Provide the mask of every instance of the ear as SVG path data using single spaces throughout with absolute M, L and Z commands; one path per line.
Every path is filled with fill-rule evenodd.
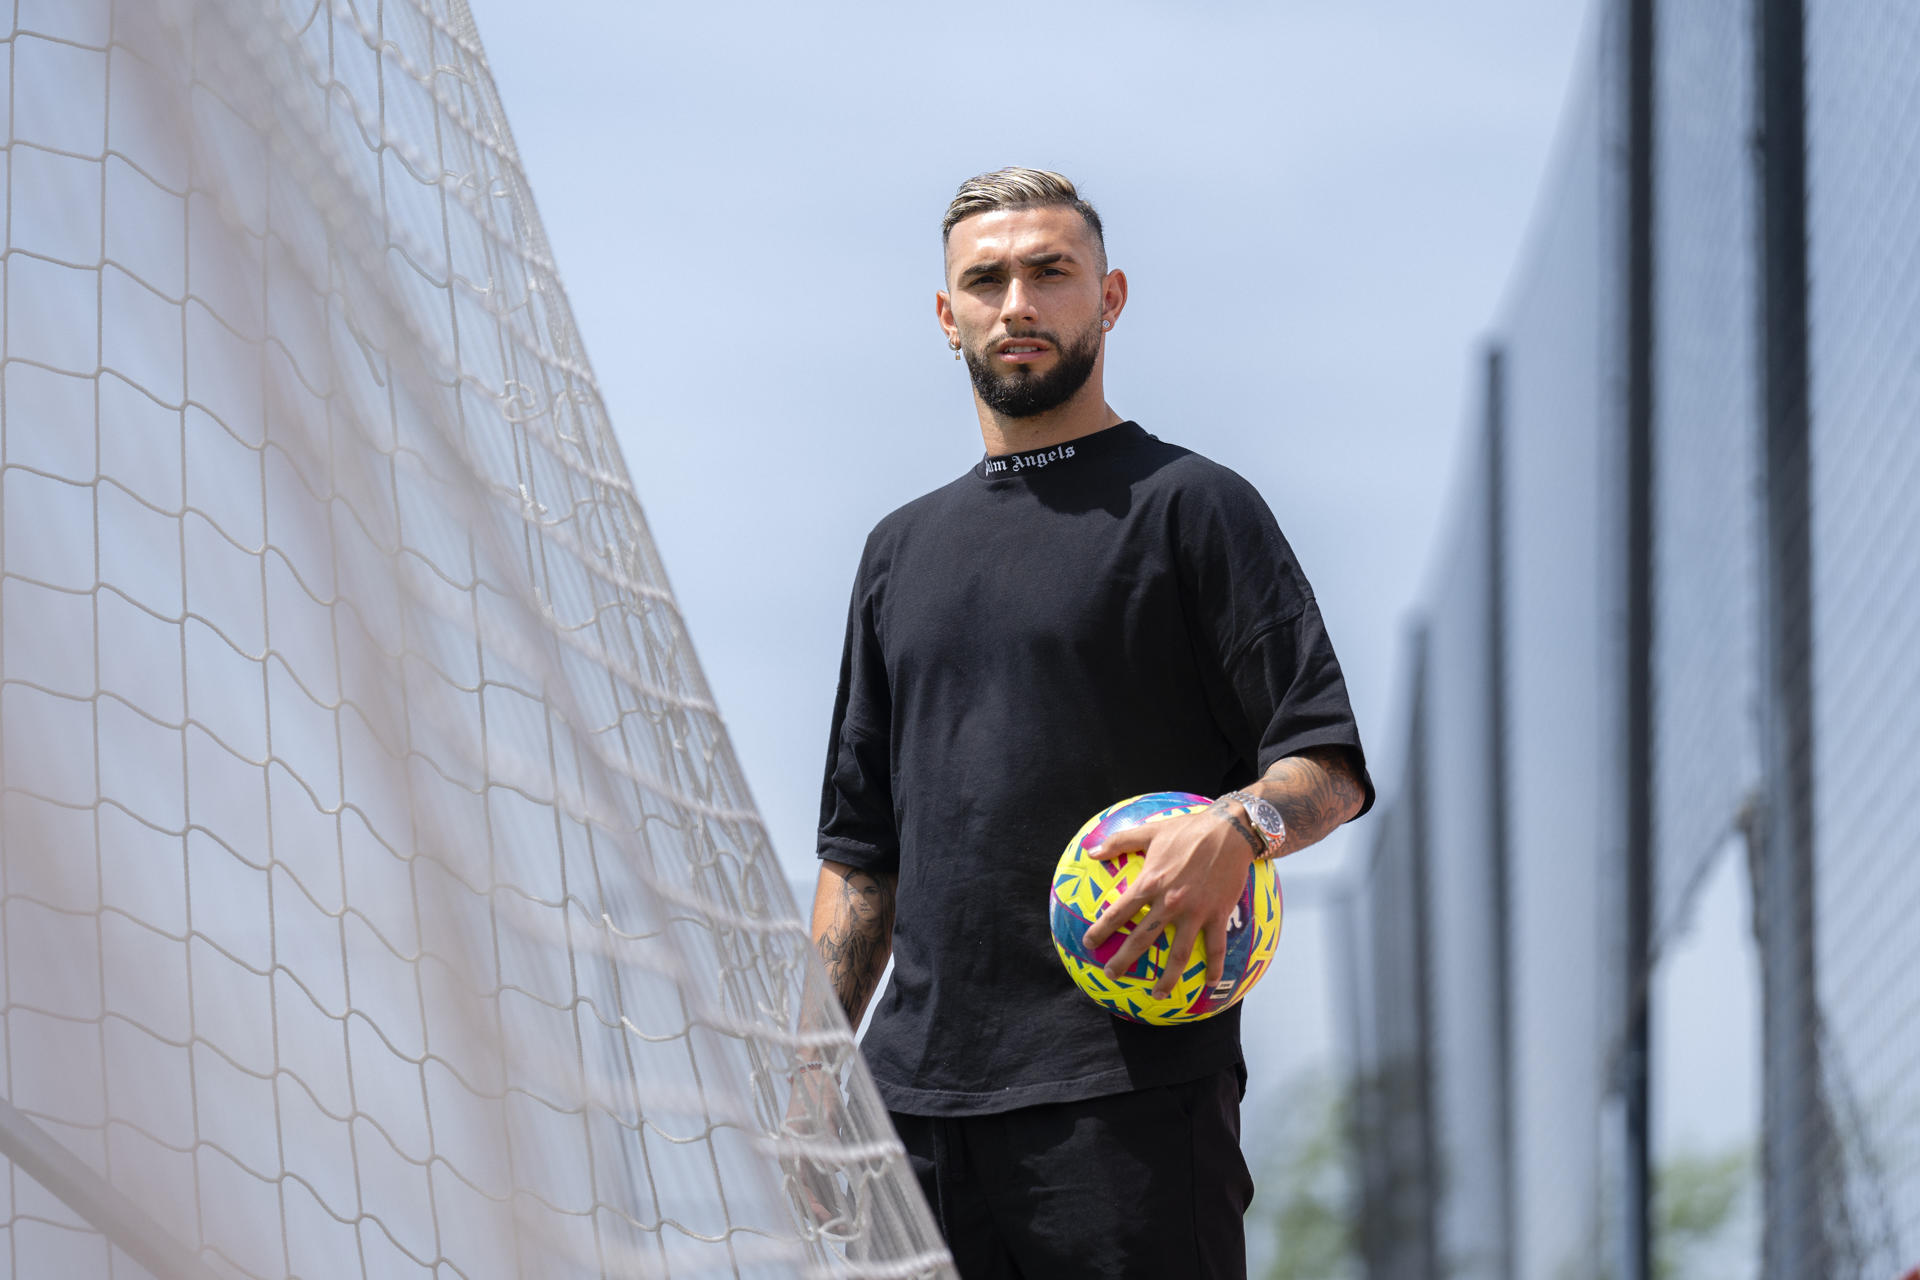
M 945 334 L 950 346 L 958 340 L 957 324 L 954 318 L 950 296 L 945 290 L 936 292 L 936 314 L 938 322 Z
M 1128 294 L 1128 285 L 1124 273 L 1117 268 L 1108 272 L 1103 282 L 1102 319 L 1110 326 L 1116 323 L 1126 303 Z

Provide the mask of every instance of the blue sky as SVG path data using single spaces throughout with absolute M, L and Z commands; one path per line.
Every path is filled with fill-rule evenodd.
M 967 468 L 982 451 L 966 383 L 933 320 L 941 210 L 966 176 L 1014 162 L 1067 172 L 1103 212 L 1111 262 L 1129 273 L 1130 303 L 1108 342 L 1108 393 L 1116 410 L 1243 473 L 1265 493 L 1312 581 L 1343 663 L 1377 775 L 1390 782 L 1401 717 L 1403 642 L 1430 571 L 1481 350 L 1522 252 L 1577 60 L 1591 55 L 1582 0 L 1289 0 L 1277 3 L 1046 3 L 979 11 L 921 5 L 628 4 L 470 0 L 598 381 L 704 666 L 790 880 L 812 883 L 812 836 L 846 601 L 861 543 L 876 518 Z M 1297 1081 L 1330 1065 L 1340 1013 L 1314 890 L 1368 839 L 1364 822 L 1281 868 L 1290 906 L 1279 965 L 1249 1002 L 1247 1147 L 1257 1170 L 1269 1164 Z M 1667 1071 L 1700 1056 L 1676 1041 Z
M 811 878 L 811 838 L 845 603 L 862 538 L 879 515 L 959 473 L 982 451 L 965 382 L 931 316 L 940 274 L 937 219 L 959 180 L 1013 162 L 1069 173 L 1104 213 L 1112 262 L 1130 274 L 1131 303 L 1110 340 L 1108 392 L 1115 409 L 1246 474 L 1267 494 L 1316 588 L 1370 744 L 1383 755 L 1392 739 L 1400 650 L 1447 488 L 1476 352 L 1518 254 L 1580 42 L 1584 5 L 1536 0 L 1368 3 L 1032 4 L 1010 11 L 914 5 L 471 3 L 597 376 L 704 664 L 790 876 Z
M 814 876 L 812 837 L 846 602 L 862 540 L 877 517 L 967 468 L 983 450 L 965 378 L 933 320 L 941 211 L 964 177 L 1014 162 L 1066 172 L 1103 212 L 1111 262 L 1129 273 L 1130 304 L 1109 340 L 1108 393 L 1117 411 L 1237 469 L 1263 490 L 1311 577 L 1380 774 L 1396 754 L 1404 635 L 1432 559 L 1480 350 L 1522 250 L 1587 21 L 1580 0 L 1050 4 L 969 13 L 949 6 L 717 4 L 695 6 L 470 0 L 599 384 L 702 661 L 788 875 L 804 895 Z M 1364 822 L 1282 867 L 1289 907 L 1279 966 L 1248 1003 L 1249 1151 L 1262 1168 L 1294 1082 L 1329 1065 L 1339 1010 L 1312 887 L 1367 839 Z

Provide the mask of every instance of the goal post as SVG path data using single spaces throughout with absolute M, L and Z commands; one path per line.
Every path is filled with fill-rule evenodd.
M 936 1230 L 817 963 L 701 670 L 611 430 L 464 0 L 19 0 L 7 40 L 4 325 L 0 332 L 0 1121 L 9 1174 L 0 1275 L 280 1277 L 927 1276 L 952 1274 Z

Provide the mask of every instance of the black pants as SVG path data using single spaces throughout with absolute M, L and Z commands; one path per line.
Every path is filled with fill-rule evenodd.
M 1239 1104 L 1244 1085 L 1244 1069 L 1231 1068 L 1195 1081 L 1071 1103 L 1051 1104 L 984 1116 L 934 1117 L 891 1115 L 964 1280 L 1116 1280 L 1149 1276 L 1157 1280 L 1242 1280 L 1246 1274 L 1243 1219 L 1254 1189 L 1239 1147 Z

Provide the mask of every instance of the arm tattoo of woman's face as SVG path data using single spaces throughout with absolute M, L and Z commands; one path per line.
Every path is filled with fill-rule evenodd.
M 851 1023 L 857 1023 L 881 976 L 890 948 L 895 909 L 896 876 L 856 870 L 846 875 L 832 921 L 819 939 L 818 948 L 839 1002 Z

